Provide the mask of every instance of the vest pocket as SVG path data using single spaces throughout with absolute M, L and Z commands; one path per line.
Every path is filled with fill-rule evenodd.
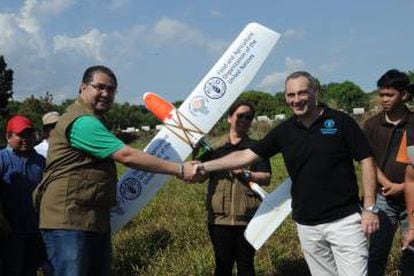
M 77 178 L 70 179 L 69 185 L 74 187 L 74 199 L 76 203 L 81 206 L 88 206 L 109 208 L 113 206 L 115 201 L 115 184 L 110 182 L 99 175 L 94 174 L 94 176 L 88 173 L 82 175 L 81 181 Z
M 239 213 L 236 215 L 240 215 L 245 217 L 249 219 L 253 217 L 257 209 L 260 204 L 260 200 L 258 198 L 254 193 L 254 192 L 247 188 L 246 188 L 242 197 L 242 200 L 240 200 Z
M 225 196 L 224 191 L 224 185 L 220 185 L 220 183 L 216 185 L 213 185 L 209 184 L 208 189 L 207 201 L 208 209 L 209 209 L 215 214 L 223 214 L 224 212 L 224 200 Z

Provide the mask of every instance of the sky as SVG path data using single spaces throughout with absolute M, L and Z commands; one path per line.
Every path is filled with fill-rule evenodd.
M 297 70 L 307 70 L 324 84 L 351 80 L 367 92 L 373 91 L 380 76 L 389 69 L 395 68 L 403 71 L 414 70 L 414 0 L 376 0 L 354 1 L 324 0 L 277 0 L 212 0 L 208 1 L 196 0 L 147 0 L 0 0 L 0 55 L 4 56 L 9 68 L 14 71 L 14 99 L 21 101 L 32 94 L 37 97 L 51 92 L 56 103 L 76 96 L 83 72 L 87 67 L 98 64 L 106 65 L 114 71 L 118 79 L 118 93 L 115 100 L 121 103 L 142 104 L 142 94 L 151 90 L 171 101 L 184 100 L 192 91 L 244 27 L 250 22 L 257 22 L 281 34 L 281 38 L 247 89 L 255 89 L 273 94 L 283 89 L 284 78 L 290 73 Z

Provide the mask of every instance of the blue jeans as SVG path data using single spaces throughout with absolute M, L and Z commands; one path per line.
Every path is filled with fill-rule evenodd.
M 46 246 L 48 257 L 52 267 L 53 275 L 64 276 L 111 275 L 111 257 L 112 253 L 111 246 L 111 238 L 110 233 L 104 233 L 84 231 L 74 230 L 42 230 L 43 239 Z
M 408 225 L 406 207 L 402 201 L 394 200 L 388 200 L 380 194 L 377 194 L 377 205 L 380 209 L 379 217 L 380 221 L 380 227 L 378 231 L 371 235 L 370 240 L 368 270 L 368 275 L 373 276 L 380 276 L 384 275 L 389 253 L 392 246 L 394 235 L 399 225 L 401 236 L 407 231 Z M 414 251 L 406 250 L 401 253 L 400 266 L 401 275 L 414 275 Z

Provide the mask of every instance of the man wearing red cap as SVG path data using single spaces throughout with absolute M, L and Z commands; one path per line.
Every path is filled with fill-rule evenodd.
M 0 151 L 0 199 L 3 205 L 3 209 L 4 215 L 10 226 L 11 231 L 5 240 L 0 241 L 0 249 L 2 264 L 0 275 L 36 275 L 36 272 L 45 256 L 42 251 L 43 245 L 38 227 L 38 217 L 33 207 L 31 195 L 36 186 L 40 183 L 45 165 L 45 159 L 33 149 L 33 143 L 34 139 L 32 122 L 26 117 L 19 115 L 15 115 L 8 120 L 6 130 L 7 147 Z

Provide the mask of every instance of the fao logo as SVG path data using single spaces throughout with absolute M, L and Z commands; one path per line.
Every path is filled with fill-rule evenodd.
M 142 189 L 141 185 L 139 181 L 133 178 L 128 178 L 121 184 L 120 191 L 122 197 L 128 200 L 134 200 L 140 196 Z
M 212 99 L 218 99 L 222 97 L 225 94 L 226 90 L 226 86 L 225 82 L 221 79 L 217 77 L 213 77 L 207 81 L 204 87 L 204 91 L 207 96 Z
M 334 120 L 330 119 L 328 119 L 324 122 L 324 126 L 327 128 L 332 128 L 336 125 L 335 124 Z
M 328 119 L 324 121 L 324 128 L 321 128 L 320 130 L 322 134 L 327 135 L 332 135 L 337 134 L 338 130 L 339 129 L 335 128 L 335 121 L 331 119 Z

